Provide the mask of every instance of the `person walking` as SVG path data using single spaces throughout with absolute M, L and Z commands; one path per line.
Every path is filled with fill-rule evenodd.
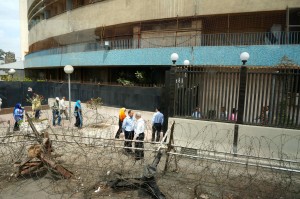
M 65 104 L 65 97 L 64 97 L 60 100 L 59 105 L 60 115 L 64 114 L 66 116 L 66 120 L 68 120 L 68 116 L 67 107 Z
M 131 110 L 128 111 L 128 116 L 124 119 L 122 125 L 122 129 L 124 130 L 125 138 L 124 147 L 132 147 L 132 142 L 134 134 L 134 116 L 133 118 L 134 112 Z M 125 151 L 128 153 L 133 153 L 133 151 L 131 149 L 127 148 L 125 148 Z
M 144 135 L 145 127 L 145 122 L 141 116 L 141 113 L 137 112 L 135 116 L 136 120 L 134 127 L 134 134 L 136 138 L 136 141 L 139 141 L 137 142 L 135 142 L 135 160 L 140 160 L 144 158 L 144 142 L 145 133 Z
M 14 128 L 13 131 L 19 131 L 20 129 L 20 123 L 22 122 L 23 118 L 24 109 L 22 107 L 20 103 L 17 103 L 15 106 L 13 113 L 13 116 L 15 120 Z
M 160 108 L 156 108 L 156 113 L 154 113 L 152 120 L 152 142 L 154 142 L 155 138 L 155 134 L 156 136 L 156 142 L 159 142 L 160 138 L 160 132 L 161 132 L 164 120 L 164 115 L 160 112 Z
M 53 119 L 53 126 L 56 126 L 56 119 L 58 119 L 57 125 L 60 126 L 61 126 L 61 118 L 59 110 L 59 99 L 60 98 L 56 97 L 55 102 L 54 102 L 52 107 Z
M 115 137 L 117 140 L 120 136 L 121 131 L 122 133 L 122 125 L 124 118 L 125 120 L 126 114 L 126 107 L 125 109 L 124 107 L 120 109 L 119 114 L 119 128 L 116 133 Z
M 2 102 L 2 98 L 0 98 L 0 112 L 1 110 Z
M 39 119 L 41 110 L 41 100 L 39 95 L 35 94 L 33 98 L 34 98 L 32 102 L 32 110 L 35 114 L 35 118 L 36 120 Z
M 79 128 L 79 129 L 82 128 L 83 123 L 82 112 L 81 101 L 79 100 L 77 100 L 75 104 L 74 115 L 76 117 L 76 121 L 74 125 L 75 126 Z

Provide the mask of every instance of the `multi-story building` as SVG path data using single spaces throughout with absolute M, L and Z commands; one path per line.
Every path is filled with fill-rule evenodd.
M 28 28 L 27 11 L 27 1 L 21 0 L 19 0 L 19 7 L 20 25 L 20 38 L 21 56 L 21 60 L 24 60 L 26 53 L 28 53 Z
M 116 83 L 119 77 L 129 78 L 138 71 L 142 72 L 154 83 L 163 83 L 164 72 L 171 65 L 170 56 L 174 51 L 180 55 L 177 64 L 182 64 L 185 59 L 189 60 L 192 65 L 199 65 L 233 66 L 240 65 L 239 54 L 244 51 L 250 52 L 249 66 L 273 66 L 279 63 L 283 56 L 287 56 L 296 63 L 300 65 L 300 0 L 294 0 L 156 0 L 27 0 L 27 11 L 29 35 L 28 39 L 29 51 L 26 56 L 25 70 L 28 75 L 50 80 L 60 80 L 66 78 L 62 68 L 68 64 L 75 66 L 74 79 L 83 81 Z

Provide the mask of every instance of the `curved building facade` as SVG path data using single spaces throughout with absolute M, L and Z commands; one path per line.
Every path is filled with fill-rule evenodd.
M 177 64 L 182 64 L 185 59 L 190 60 L 191 65 L 203 65 L 232 66 L 240 65 L 239 54 L 244 51 L 248 51 L 251 57 L 249 64 L 255 66 L 275 66 L 283 56 L 287 56 L 295 62 L 300 65 L 300 4 L 299 0 L 255 0 L 251 1 L 239 0 L 120 0 L 27 0 L 27 11 L 29 35 L 28 39 L 29 51 L 25 59 L 25 66 L 27 73 L 38 78 L 58 80 L 66 78 L 61 67 L 68 64 L 75 66 L 75 73 L 73 77 L 82 81 L 103 82 L 116 82 L 120 75 L 119 73 L 134 74 L 138 71 L 143 71 L 147 74 L 151 74 L 149 78 L 158 83 L 162 81 L 164 72 L 171 64 L 170 57 L 171 53 L 176 52 L 180 55 Z

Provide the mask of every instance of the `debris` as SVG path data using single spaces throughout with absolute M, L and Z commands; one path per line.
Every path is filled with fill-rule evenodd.
M 28 117 L 28 122 L 33 131 L 34 135 L 34 136 L 39 144 L 36 144 L 29 147 L 28 152 L 28 158 L 21 162 L 17 162 L 13 165 L 17 167 L 18 167 L 18 171 L 16 175 L 16 176 L 28 174 L 35 172 L 37 170 L 42 167 L 49 167 L 53 170 L 57 172 L 62 176 L 67 179 L 72 177 L 73 173 L 69 171 L 65 168 L 57 163 L 53 158 L 51 153 L 53 150 L 51 141 L 47 132 L 40 134 L 36 129 L 33 123 L 31 118 L 29 117 L 28 113 L 26 113 L 27 119 Z
M 97 190 L 95 190 L 95 194 L 96 193 L 100 192 L 101 188 L 99 186 Z
M 147 165 L 145 166 L 143 174 L 141 178 L 119 178 L 116 180 L 109 182 L 109 186 L 114 189 L 122 188 L 126 188 L 135 189 L 140 188 L 153 198 L 158 199 L 166 199 L 165 195 L 161 192 L 156 182 L 155 177 L 157 166 L 159 163 L 162 156 L 162 153 L 160 149 L 151 165 Z
M 200 197 L 200 199 L 209 199 L 209 196 L 205 194 L 201 194 Z
M 28 152 L 28 157 L 30 158 L 34 158 L 40 155 L 40 154 L 42 150 L 41 145 L 36 145 L 38 144 L 34 145 L 33 145 L 29 147 Z

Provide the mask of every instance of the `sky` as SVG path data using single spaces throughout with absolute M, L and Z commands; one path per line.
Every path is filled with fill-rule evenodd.
M 20 60 L 21 55 L 20 44 L 20 29 L 19 8 L 19 0 L 0 0 L 0 49 L 4 50 L 5 52 L 10 51 L 15 53 L 17 61 Z

